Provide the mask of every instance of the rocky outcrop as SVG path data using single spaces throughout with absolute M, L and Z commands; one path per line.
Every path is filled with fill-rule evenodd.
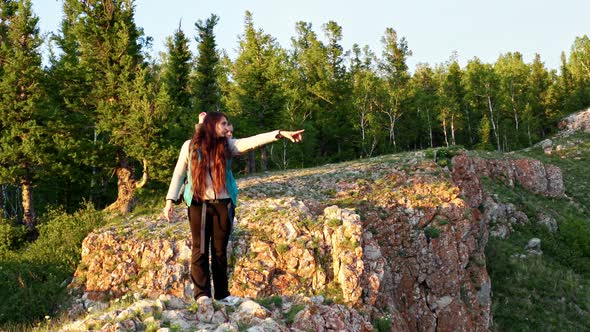
M 249 211 L 239 220 L 240 234 L 235 242 L 233 253 L 237 257 L 230 290 L 232 294 L 254 298 L 280 294 L 288 295 L 328 291 L 333 292 L 346 304 L 353 305 L 362 304 L 363 279 L 372 281 L 374 287 L 367 289 L 369 296 L 375 297 L 385 261 L 370 236 L 363 236 L 360 216 L 353 211 L 333 206 L 326 207 L 321 215 L 314 215 L 304 203 L 291 198 L 271 199 L 244 202 L 240 209 Z
M 381 308 L 392 308 L 393 321 L 400 322 L 396 330 L 407 331 L 487 331 L 490 327 L 491 284 L 485 266 L 484 250 L 488 236 L 486 224 L 481 222 L 481 216 L 478 210 L 472 208 L 459 196 L 460 190 L 453 184 L 449 174 L 440 170 L 434 163 L 416 164 L 409 172 L 393 169 L 384 181 L 373 186 L 366 193 L 367 202 L 365 206 L 366 226 L 376 239 L 387 262 L 387 269 L 390 275 L 385 278 L 376 305 Z
M 402 161 L 395 156 L 376 158 L 366 162 L 348 163 L 250 178 L 240 181 L 241 200 L 230 244 L 230 291 L 246 299 L 262 299 L 279 295 L 301 310 L 295 317 L 275 316 L 274 323 L 261 316 L 253 325 L 267 324 L 294 330 L 332 330 L 367 331 L 372 329 L 370 321 L 386 321 L 394 331 L 488 331 L 491 325 L 491 285 L 485 266 L 484 250 L 488 236 L 488 229 L 480 211 L 472 206 L 471 197 L 461 195 L 462 190 L 454 183 L 450 173 L 433 162 L 412 155 Z M 180 206 L 171 224 L 155 217 L 134 219 L 95 231 L 84 242 L 81 262 L 72 288 L 82 290 L 81 311 L 97 306 L 93 300 L 114 298 L 133 293 L 140 298 L 153 299 L 163 294 L 181 299 L 190 306 L 192 286 L 187 275 L 191 244 L 185 213 Z M 327 300 L 303 305 L 291 298 L 301 297 L 310 299 L 319 297 Z M 210 328 L 214 330 L 225 324 L 234 324 L 236 318 L 226 313 L 227 321 Z
M 171 224 L 165 224 L 153 218 L 139 218 L 128 223 L 103 228 L 88 235 L 82 244 L 82 260 L 74 276 L 73 287 L 81 286 L 85 293 L 91 299 L 100 299 L 121 297 L 126 294 L 138 293 L 146 297 L 156 297 L 163 293 L 182 298 L 189 298 L 193 297 L 192 286 L 187 278 L 191 252 L 191 240 L 187 236 L 188 226 L 185 220 L 187 214 L 180 212 Z
M 590 108 L 570 115 L 565 118 L 558 123 L 558 127 L 561 131 L 558 136 L 567 136 L 574 132 L 590 132 Z
M 488 195 L 481 186 L 481 175 L 499 179 L 512 186 L 517 184 L 536 193 L 556 197 L 564 194 L 560 170 L 529 159 L 496 161 L 462 155 L 454 157 L 452 172 L 417 154 L 386 156 L 364 161 L 251 177 L 240 181 L 240 204 L 229 247 L 231 293 L 244 298 L 239 308 L 229 309 L 214 303 L 195 303 L 188 273 L 191 243 L 185 208 L 178 206 L 171 224 L 156 216 L 131 218 L 97 230 L 88 236 L 83 243 L 82 258 L 71 287 L 73 293 L 80 292 L 70 313 L 79 317 L 67 330 L 95 328 L 106 330 L 143 329 L 176 326 L 179 330 L 236 331 L 247 327 L 257 331 L 284 331 L 327 330 L 372 331 L 374 322 L 381 322 L 393 331 L 487 331 L 491 329 L 491 283 L 486 268 L 484 250 L 490 234 L 510 233 L 495 226 L 503 219 L 526 223 L 526 215 Z M 112 304 L 125 298 L 133 300 L 122 308 Z M 267 305 L 271 297 L 275 304 Z
M 249 178 L 240 181 L 241 201 L 229 246 L 230 292 L 245 299 L 239 309 L 228 309 L 213 303 L 195 303 L 188 273 L 191 243 L 185 208 L 178 207 L 171 223 L 165 222 L 157 216 L 134 218 L 97 230 L 88 236 L 83 243 L 82 260 L 71 286 L 72 291 L 80 294 L 70 312 L 73 316 L 82 315 L 68 330 L 90 328 L 114 330 L 154 328 L 172 324 L 182 330 L 239 330 L 247 326 L 262 331 L 346 330 L 351 331 L 371 331 L 373 322 L 384 322 L 394 331 L 488 331 L 491 327 L 491 284 L 486 268 L 484 249 L 490 236 L 507 236 L 514 224 L 528 222 L 525 214 L 485 192 L 481 183 L 481 176 L 498 179 L 510 186 L 518 185 L 538 194 L 556 197 L 564 195 L 560 169 L 529 159 L 507 160 L 489 160 L 460 154 L 452 159 L 452 172 L 414 154 L 401 161 L 397 156 L 382 157 L 363 162 L 341 164 Z M 112 303 L 131 295 L 135 301 L 123 309 L 113 309 Z M 270 308 L 259 305 L 271 297 L 279 302 Z M 148 306 L 154 308 L 156 315 L 144 312 Z
M 559 157 L 563 159 L 582 160 L 584 153 L 588 151 L 587 139 L 583 138 L 584 133 L 590 133 L 590 108 L 573 114 L 568 116 L 559 122 L 558 126 L 560 130 L 554 137 L 546 139 L 534 145 L 534 146 L 542 149 L 545 154 Z
M 489 227 L 490 235 L 503 238 L 511 234 L 515 225 L 528 223 L 528 218 L 526 214 L 516 209 L 514 205 L 501 203 L 497 196 L 485 192 L 481 183 L 481 177 L 487 177 L 493 180 L 500 181 L 513 188 L 517 184 L 529 191 L 547 197 L 565 197 L 565 192 L 561 170 L 557 167 L 552 165 L 546 165 L 535 159 L 485 159 L 461 153 L 452 159 L 453 170 L 452 174 L 453 180 L 461 189 L 462 197 L 465 197 L 471 207 L 482 211 L 482 219 Z M 538 217 L 540 223 L 547 223 L 543 215 Z M 558 225 L 554 223 L 547 227 L 556 229 Z
M 452 159 L 453 171 L 453 179 L 461 188 L 473 208 L 483 200 L 480 182 L 482 176 L 501 181 L 507 185 L 513 187 L 517 184 L 534 193 L 550 197 L 563 197 L 565 192 L 561 170 L 557 167 L 552 165 L 546 165 L 538 160 L 532 159 L 486 159 L 479 157 L 470 157 L 463 153 L 456 156 Z

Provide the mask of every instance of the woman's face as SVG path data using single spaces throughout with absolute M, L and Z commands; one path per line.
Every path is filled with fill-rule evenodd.
M 227 118 L 223 117 L 216 123 L 215 130 L 216 132 L 216 136 L 220 138 L 222 137 L 226 137 L 228 132 L 230 131 L 229 123 L 228 122 Z

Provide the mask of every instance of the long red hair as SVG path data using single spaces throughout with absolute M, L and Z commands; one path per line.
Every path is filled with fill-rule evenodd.
M 199 130 L 196 130 L 191 141 L 190 147 L 191 165 L 191 173 L 193 196 L 200 200 L 204 199 L 206 188 L 206 178 L 208 170 L 210 169 L 213 187 L 216 194 L 226 190 L 226 164 L 230 156 L 227 137 L 217 137 L 216 128 L 217 123 L 223 120 L 228 120 L 227 116 L 220 112 L 208 112 Z M 199 158 L 199 150 L 200 152 L 200 161 Z

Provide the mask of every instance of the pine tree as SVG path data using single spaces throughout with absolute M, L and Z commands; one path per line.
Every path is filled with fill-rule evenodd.
M 33 182 L 41 176 L 50 162 L 51 134 L 47 125 L 51 115 L 47 110 L 46 105 L 40 49 L 42 42 L 38 26 L 38 19 L 31 10 L 31 0 L 24 0 L 17 3 L 2 2 L 2 25 L 0 51 L 1 56 L 0 99 L 0 182 L 20 186 L 22 193 L 23 222 L 29 230 L 34 230 L 36 223 L 36 215 L 33 200 Z
M 296 28 L 297 35 L 291 39 L 292 47 L 287 57 L 286 78 L 284 84 L 284 89 L 287 96 L 285 112 L 290 123 L 306 130 L 306 137 L 304 141 L 293 148 L 301 165 L 321 163 L 327 157 L 322 154 L 320 145 L 321 137 L 317 122 L 318 115 L 323 109 L 325 104 L 332 102 L 325 95 L 323 87 L 325 87 L 324 81 L 327 66 L 325 48 L 313 30 L 310 22 L 296 22 Z
M 214 31 L 213 31 L 219 20 L 218 15 L 212 14 L 204 23 L 201 19 L 194 24 L 197 30 L 197 37 L 195 38 L 198 43 L 198 55 L 196 67 L 195 79 L 193 85 L 194 104 L 195 116 L 202 112 L 216 111 L 221 109 L 221 93 L 217 79 L 219 56 L 217 52 Z
M 189 49 L 189 41 L 180 26 L 170 39 L 166 43 L 168 52 L 162 67 L 162 89 L 170 97 L 171 108 L 167 119 L 168 129 L 167 137 L 169 144 L 177 148 L 187 139 L 189 139 L 193 130 L 193 126 L 197 121 L 197 114 L 191 108 L 192 99 L 191 90 L 191 73 L 193 56 Z
M 246 11 L 244 32 L 240 39 L 239 53 L 232 68 L 232 77 L 235 83 L 232 91 L 230 104 L 242 120 L 235 125 L 244 136 L 252 135 L 262 131 L 275 129 L 281 123 L 285 97 L 282 91 L 281 80 L 284 70 L 284 54 L 274 39 L 269 35 L 260 30 L 255 29 L 251 13 Z M 261 153 L 260 164 L 262 172 L 268 169 L 268 151 L 266 146 L 260 148 Z M 253 172 L 254 151 L 249 154 L 248 172 Z
M 288 96 L 287 101 L 287 116 L 300 122 L 306 130 L 306 140 L 298 147 L 299 151 L 306 151 L 302 157 L 316 163 L 337 161 L 352 157 L 357 153 L 352 148 L 351 141 L 343 139 L 345 130 L 349 130 L 353 126 L 351 114 L 352 110 L 350 104 L 351 85 L 345 69 L 343 65 L 344 55 L 342 48 L 339 44 L 342 37 L 341 28 L 334 22 L 329 22 L 322 27 L 328 41 L 325 45 L 319 40 L 310 23 L 304 22 L 296 22 L 297 37 L 292 38 L 293 47 L 288 58 L 288 72 L 285 87 Z
M 590 104 L 590 39 L 586 34 L 581 37 L 576 37 L 572 46 L 569 59 L 568 66 L 571 73 L 574 84 L 574 88 L 570 93 L 572 97 L 571 102 L 569 107 L 572 112 L 576 112 L 589 106 Z
M 108 175 L 101 173 L 98 161 L 106 159 L 99 157 L 98 152 L 100 141 L 97 140 L 97 132 L 95 128 L 96 116 L 95 109 L 88 104 L 92 87 L 92 82 L 86 78 L 87 72 L 80 65 L 80 57 L 77 40 L 74 31 L 77 13 L 65 2 L 63 6 L 64 16 L 61 22 L 59 34 L 53 34 L 50 39 L 51 45 L 61 50 L 58 55 L 51 49 L 49 60 L 47 93 L 50 100 L 50 106 L 57 114 L 52 124 L 59 136 L 55 146 L 56 173 L 61 175 L 45 185 L 51 187 L 52 194 L 56 197 L 57 201 L 69 211 L 77 209 L 80 203 L 87 199 L 97 206 L 103 206 L 104 186 L 99 185 Z M 110 166 L 105 163 L 104 167 Z
M 481 119 L 480 125 L 479 128 L 479 143 L 475 145 L 477 149 L 486 150 L 493 150 L 493 146 L 490 142 L 490 134 L 491 130 L 490 121 L 487 115 L 487 114 L 484 113 Z
M 96 157 L 93 161 L 93 167 L 105 170 L 111 168 L 117 176 L 117 200 L 108 208 L 126 213 L 131 210 L 134 200 L 133 194 L 136 188 L 146 183 L 148 175 L 145 171 L 152 156 L 142 155 L 140 151 L 146 151 L 145 146 L 154 143 L 148 140 L 154 137 L 149 129 L 147 134 L 145 123 L 155 125 L 150 117 L 148 122 L 145 118 L 155 114 L 153 100 L 146 104 L 141 99 L 147 94 L 137 86 L 137 80 L 143 80 L 142 32 L 134 23 L 134 2 L 130 0 L 119 1 L 113 0 L 98 0 L 81 2 L 76 0 L 66 0 L 64 7 L 66 18 L 71 21 L 71 28 L 73 47 L 64 49 L 65 56 L 78 58 L 74 69 L 83 79 L 89 91 L 84 102 L 84 107 L 91 112 L 95 127 L 95 149 Z M 141 181 L 135 180 L 134 173 L 136 163 L 143 162 L 144 175 Z M 133 139 L 146 133 L 148 137 L 142 142 Z
M 352 120 L 351 94 L 352 88 L 350 78 L 344 65 L 344 52 L 340 43 L 342 39 L 342 27 L 332 20 L 323 25 L 324 34 L 327 40 L 325 47 L 327 65 L 326 70 L 324 94 L 330 98 L 331 102 L 325 105 L 324 110 L 318 115 L 318 125 L 324 139 L 320 140 L 320 149 L 327 155 L 332 155 L 331 161 L 340 161 L 352 158 L 357 154 L 353 145 L 354 141 L 347 139 L 354 124 Z

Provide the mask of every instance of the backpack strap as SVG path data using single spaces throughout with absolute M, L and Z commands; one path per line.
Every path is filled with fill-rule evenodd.
M 200 239 L 200 254 L 205 254 L 205 244 L 206 240 L 205 236 L 206 216 L 207 205 L 205 201 L 203 200 L 201 208 L 202 208 L 201 215 Z

